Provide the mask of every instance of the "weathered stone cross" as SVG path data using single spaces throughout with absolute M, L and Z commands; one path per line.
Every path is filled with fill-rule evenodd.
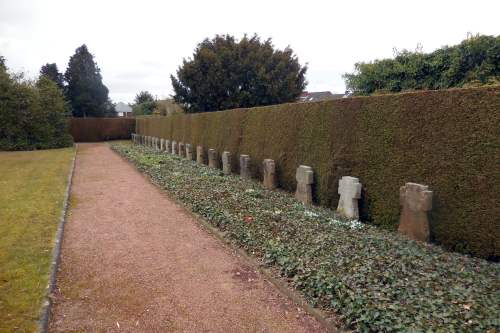
M 430 237 L 430 228 L 427 213 L 432 207 L 432 202 L 433 192 L 428 190 L 428 186 L 415 183 L 407 183 L 400 188 L 400 203 L 402 207 L 398 232 L 404 234 L 412 239 L 421 241 L 428 242 Z
M 338 194 L 340 195 L 337 211 L 340 215 L 346 218 L 353 219 L 358 219 L 359 217 L 358 200 L 361 196 L 361 190 L 362 186 L 358 178 L 354 177 L 347 176 L 343 176 L 339 182 Z
M 297 185 L 295 195 L 296 199 L 306 204 L 312 204 L 312 185 L 314 181 L 314 172 L 310 166 L 300 165 L 296 171 L 296 177 Z

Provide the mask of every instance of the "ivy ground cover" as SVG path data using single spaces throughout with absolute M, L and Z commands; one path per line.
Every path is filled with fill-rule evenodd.
M 74 153 L 73 148 L 15 152 L 0 152 L 0 332 L 32 332 L 36 331 L 43 299 L 46 293 L 55 238 L 63 207 L 63 202 L 71 164 Z
M 128 160 L 176 199 L 220 230 L 227 239 L 278 272 L 289 285 L 299 291 L 315 306 L 336 312 L 346 326 L 360 332 L 390 331 L 441 332 L 477 332 L 494 331 L 500 329 L 500 264 L 444 251 L 440 247 L 413 242 L 393 233 L 354 221 L 341 221 L 331 210 L 301 205 L 289 192 L 265 190 L 257 181 L 239 179 L 238 175 L 223 176 L 221 172 L 182 158 L 127 143 L 113 143 L 112 148 Z

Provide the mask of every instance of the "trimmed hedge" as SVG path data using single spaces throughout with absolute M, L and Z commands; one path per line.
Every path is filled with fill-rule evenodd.
M 70 133 L 73 137 L 75 142 L 92 142 L 123 139 L 130 139 L 131 134 L 134 130 L 136 121 L 135 118 L 72 118 L 70 122 Z
M 451 249 L 495 260 L 500 256 L 500 208 L 497 201 L 500 194 L 500 125 L 500 86 L 491 87 L 434 91 L 342 99 L 324 102 L 287 104 L 246 109 L 165 117 L 143 117 L 137 119 L 136 133 L 167 138 L 215 149 L 220 153 L 225 150 L 231 151 L 236 159 L 239 154 L 249 154 L 253 162 L 253 174 L 261 178 L 260 162 L 266 157 L 276 160 L 279 185 L 287 190 L 295 190 L 295 170 L 302 163 L 314 167 L 316 182 L 314 190 L 315 201 L 323 206 L 336 207 L 338 200 L 337 188 L 340 177 L 346 175 L 358 176 L 363 184 L 363 197 L 361 201 L 361 218 L 386 228 L 396 229 L 399 217 L 399 187 L 410 181 L 429 185 L 434 194 L 433 208 L 430 215 L 433 240 Z

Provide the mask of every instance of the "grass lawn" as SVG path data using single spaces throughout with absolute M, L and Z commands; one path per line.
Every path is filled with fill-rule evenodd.
M 221 171 L 199 166 L 194 162 L 180 157 L 129 144 L 112 144 L 113 149 L 133 163 L 173 197 L 222 231 L 226 238 L 277 271 L 290 286 L 300 291 L 313 305 L 336 313 L 346 326 L 360 332 L 487 332 L 500 331 L 500 264 L 449 252 L 435 245 L 418 243 L 397 234 L 355 221 L 344 221 L 337 218 L 333 211 L 319 207 L 303 206 L 291 194 L 280 191 L 268 191 L 259 183 L 253 180 L 243 180 L 236 176 L 223 176 Z
M 73 148 L 20 152 L 0 152 L 0 332 L 33 332 L 36 328 L 40 313 L 41 306 L 50 274 L 50 265 L 57 228 L 62 210 L 62 205 L 72 158 L 74 153 Z

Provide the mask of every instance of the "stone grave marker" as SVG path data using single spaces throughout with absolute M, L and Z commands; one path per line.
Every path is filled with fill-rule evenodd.
M 179 149 L 178 150 L 179 156 L 184 157 L 185 157 L 186 154 L 185 145 L 183 142 L 179 142 L 178 147 Z
M 240 155 L 240 177 L 243 179 L 249 179 L 251 178 L 250 165 L 250 156 L 248 155 Z
M 204 163 L 203 147 L 201 146 L 197 146 L 196 151 L 196 161 L 198 165 L 203 165 Z
M 305 204 L 312 204 L 312 188 L 314 173 L 311 167 L 309 166 L 300 165 L 296 170 L 296 174 L 297 186 L 295 194 L 295 198 Z
M 231 153 L 227 151 L 224 151 L 222 155 L 222 164 L 223 174 L 226 175 L 230 175 L 232 170 L 231 165 Z
M 193 160 L 193 158 L 192 145 L 190 144 L 186 144 L 185 146 L 186 158 L 191 161 Z
M 176 141 L 172 141 L 172 145 L 171 146 L 172 148 L 171 153 L 175 155 L 177 154 L 177 143 Z
M 165 151 L 166 153 L 170 153 L 171 151 L 171 144 L 170 140 L 166 139 L 165 142 Z
M 275 164 L 274 160 L 270 159 L 264 159 L 263 164 L 263 183 L 264 187 L 270 190 L 276 189 L 277 185 L 276 172 L 275 168 Z
M 216 168 L 216 170 L 219 166 L 218 157 L 217 151 L 214 149 L 209 149 L 208 152 L 208 166 L 212 168 Z
M 430 240 L 430 229 L 428 217 L 428 213 L 432 208 L 433 191 L 429 191 L 428 186 L 409 182 L 400 188 L 400 204 L 402 207 L 398 232 L 407 236 L 412 239 L 420 241 L 427 242 Z
M 345 218 L 350 219 L 358 219 L 359 217 L 358 199 L 361 197 L 362 184 L 360 183 L 358 178 L 349 176 L 343 176 L 339 182 L 338 193 L 340 196 L 337 209 L 337 213 Z

